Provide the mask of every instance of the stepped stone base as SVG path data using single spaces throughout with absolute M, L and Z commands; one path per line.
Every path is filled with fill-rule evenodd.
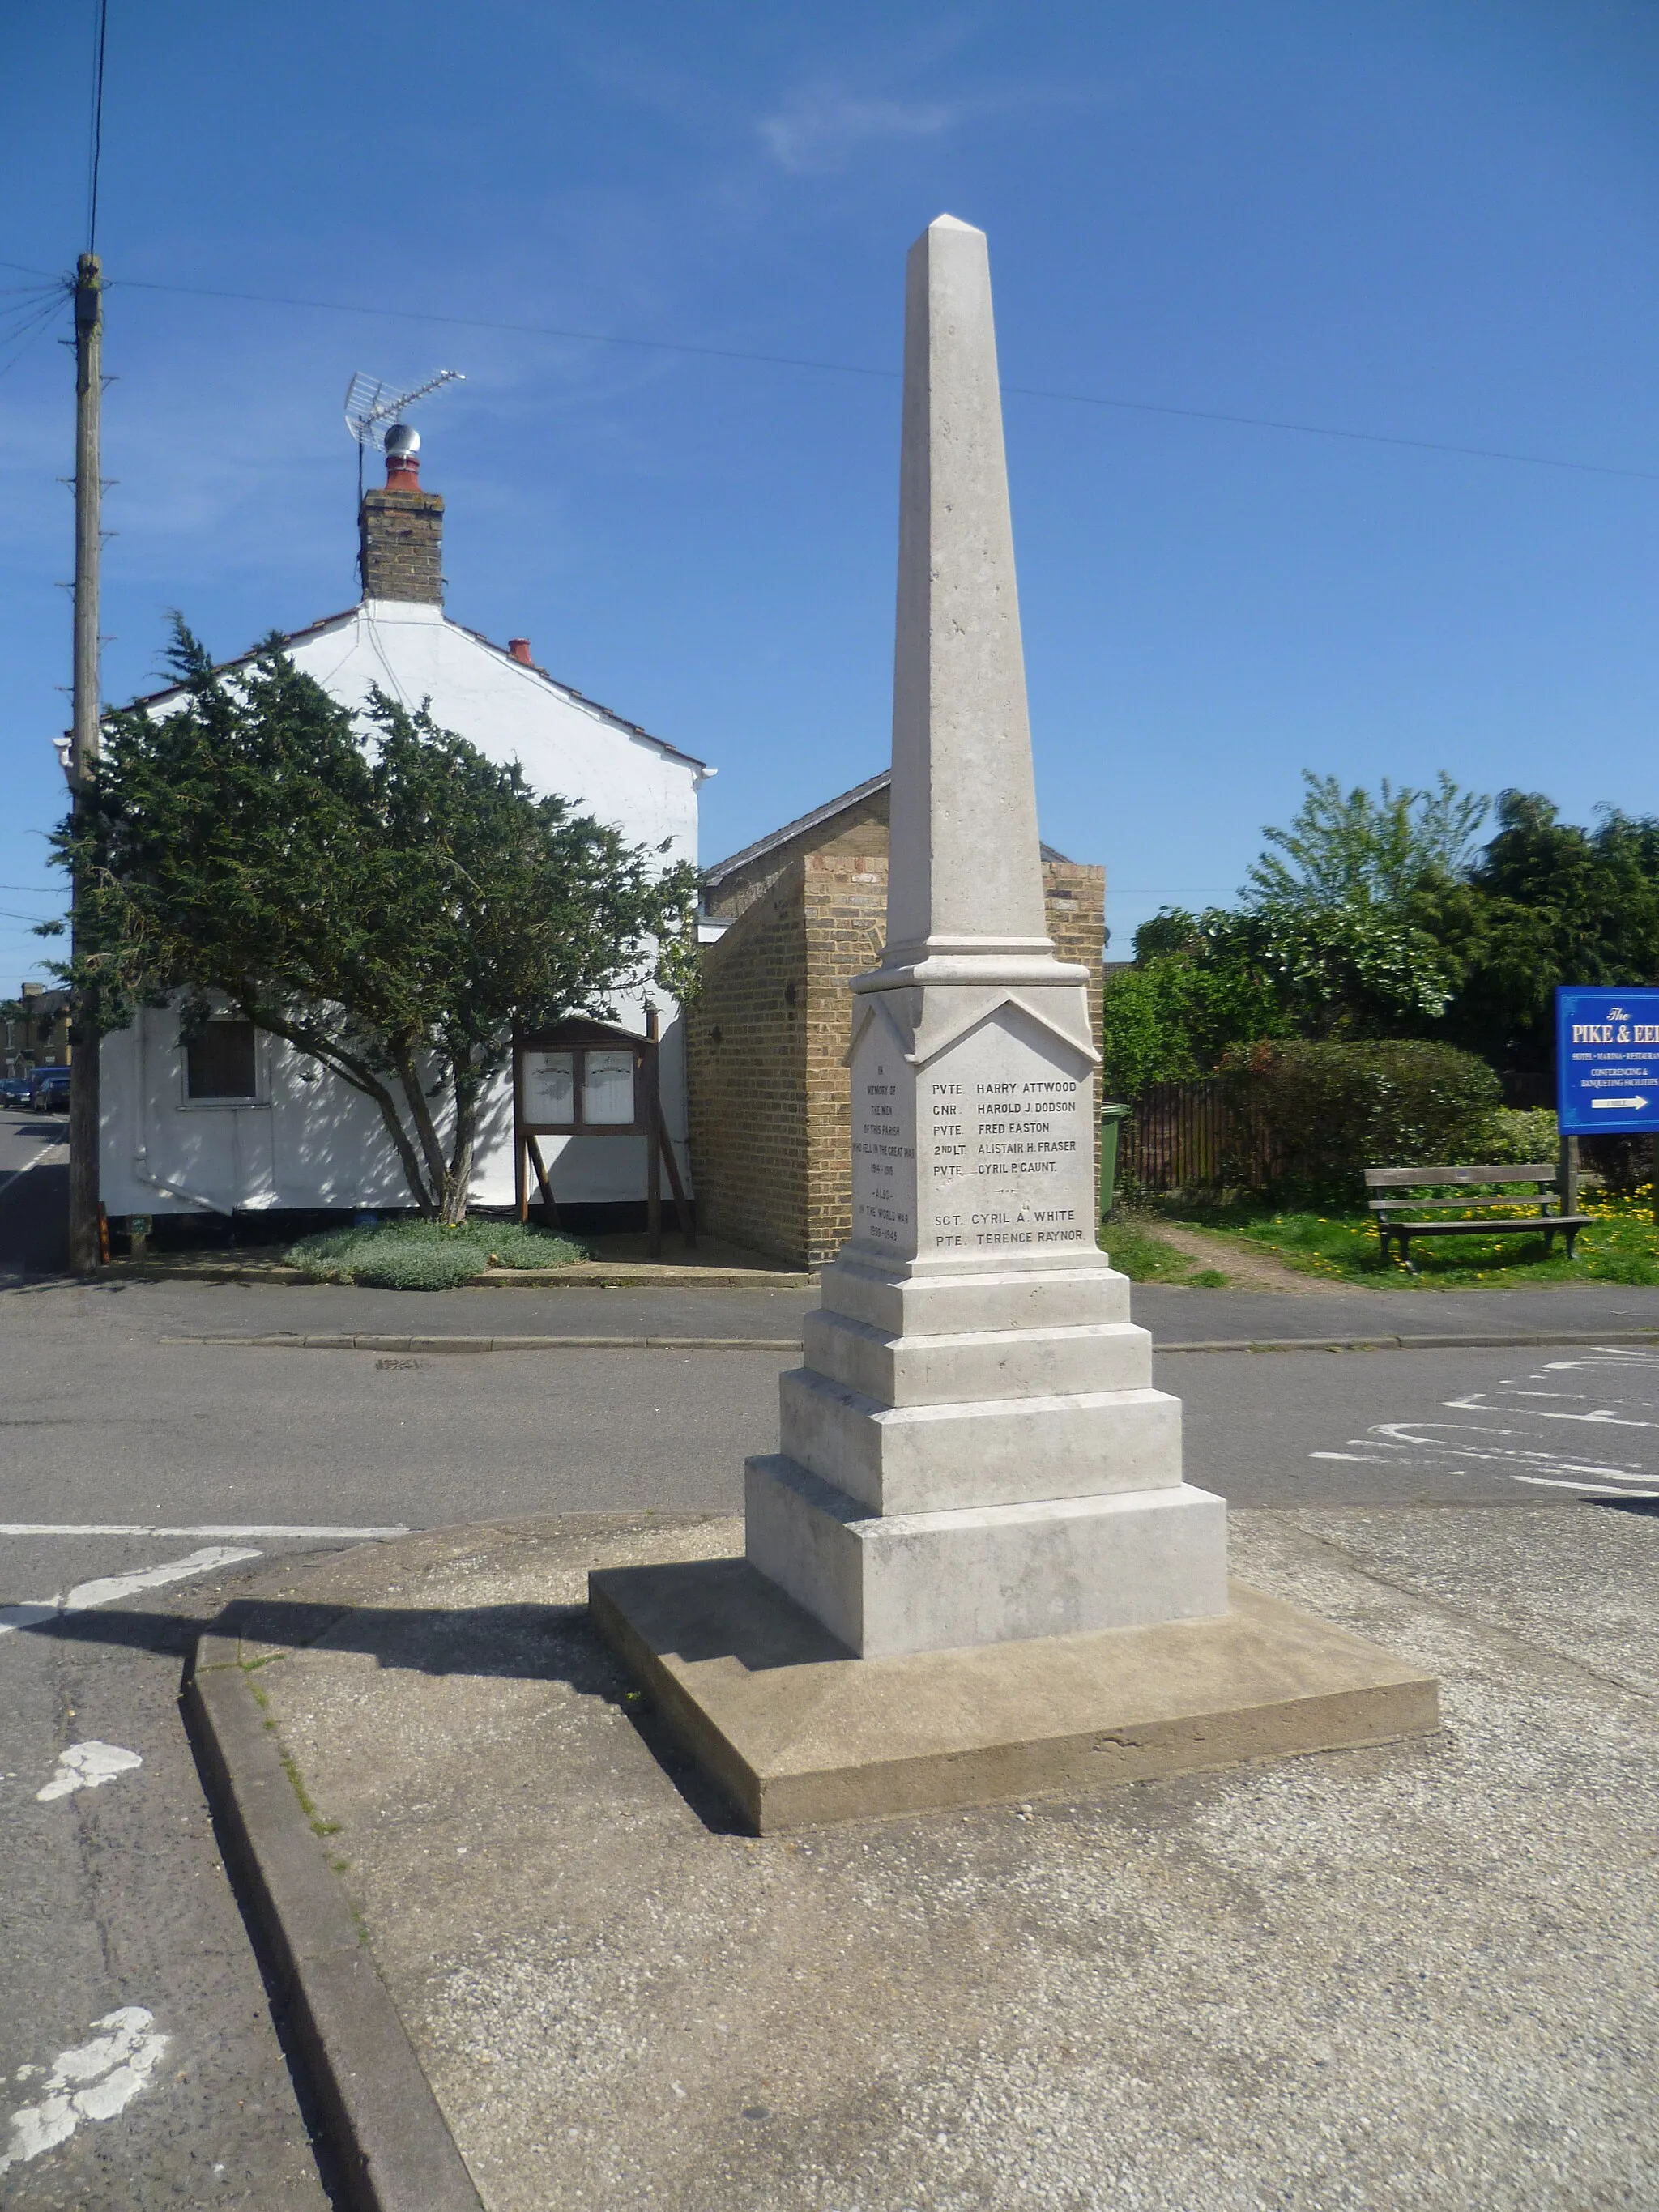
M 1221 1615 L 1227 1607 L 1225 1501 L 1179 1480 L 1158 1488 L 881 1516 L 784 1455 L 746 1462 L 746 1554 L 750 1563 L 821 1621 L 849 1650 L 865 1658 Z
M 823 1626 L 742 1559 L 600 1571 L 589 1577 L 592 1620 L 652 1696 L 667 1724 L 757 1832 L 829 1821 L 1063 1794 L 1271 1757 L 1377 1743 L 1432 1730 L 1438 1723 L 1437 1684 L 1367 1642 L 1237 1582 L 1231 1586 L 1231 1609 L 1221 1617 L 879 1658 L 854 1658 Z

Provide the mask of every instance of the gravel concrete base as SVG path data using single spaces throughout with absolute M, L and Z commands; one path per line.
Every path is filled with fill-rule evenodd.
M 856 1659 L 744 1559 L 597 1571 L 589 1580 L 592 1616 L 681 1741 L 757 1833 L 842 1820 L 1073 1793 L 1258 1759 L 1381 1742 L 1433 1729 L 1438 1720 L 1435 1681 L 1310 1613 L 1234 1582 L 1224 1614 L 1103 1632 Z
M 321 1818 L 382 1976 L 489 2211 L 986 2212 L 988 2208 L 1306 2212 L 1581 2212 L 1659 2203 L 1650 2085 L 1659 2067 L 1659 1869 L 1652 1844 L 1659 1804 L 1659 1520 L 1577 1504 L 1557 1507 L 1234 1513 L 1235 1558 L 1249 1582 L 1372 1640 L 1440 1680 L 1444 1732 L 1426 1738 L 991 1810 L 903 1815 L 776 1839 L 738 1834 L 589 1627 L 581 1601 L 589 1569 L 732 1553 L 737 1523 L 624 1516 L 450 1531 L 348 1555 L 270 1590 L 243 1635 L 270 1719 Z

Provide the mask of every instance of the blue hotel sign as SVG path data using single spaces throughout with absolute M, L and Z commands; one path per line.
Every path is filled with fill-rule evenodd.
M 1659 988 L 1642 988 L 1623 990 L 1560 987 L 1556 990 L 1558 1124 L 1564 1136 L 1659 1130 Z

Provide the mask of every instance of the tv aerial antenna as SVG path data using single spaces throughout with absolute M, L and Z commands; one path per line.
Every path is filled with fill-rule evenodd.
M 358 446 L 359 503 L 363 491 L 363 451 L 368 445 L 384 453 L 389 432 L 401 426 L 401 416 L 416 402 L 450 384 L 465 380 L 463 373 L 444 368 L 416 387 L 398 392 L 389 383 L 360 371 L 353 374 L 345 395 L 344 411 L 347 428 Z

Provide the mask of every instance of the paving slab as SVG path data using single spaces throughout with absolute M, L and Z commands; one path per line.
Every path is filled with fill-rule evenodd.
M 1234 1512 L 1234 1565 L 1252 1584 L 1381 1645 L 1440 1681 L 1444 1729 L 1431 1737 L 978 1810 L 887 1817 L 768 1838 L 742 1833 L 593 1632 L 580 1600 L 589 1570 L 733 1553 L 738 1524 L 709 1516 L 605 1516 L 441 1531 L 269 1579 L 239 1625 L 253 1677 L 447 2126 L 489 2212 L 604 2206 L 691 2212 L 969 2212 L 1021 2205 L 1218 2212 L 1638 2207 L 1659 2200 L 1650 2087 L 1659 2063 L 1659 1870 L 1651 1840 L 1659 1808 L 1659 1522 L 1641 1510 L 1572 1506 Z

